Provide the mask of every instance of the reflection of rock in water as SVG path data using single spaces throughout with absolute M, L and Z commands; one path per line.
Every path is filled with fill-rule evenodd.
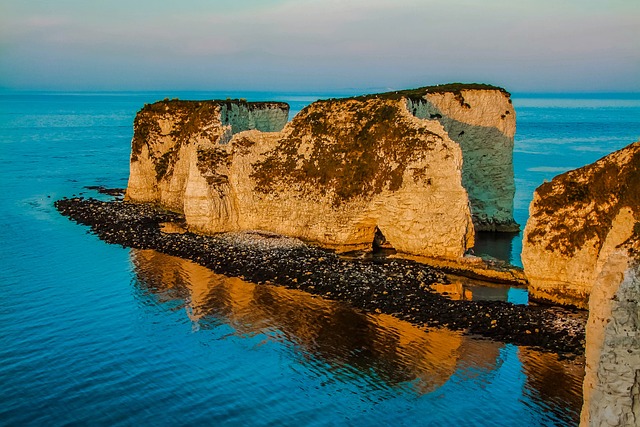
M 139 290 L 155 301 L 185 308 L 190 318 L 204 328 L 222 321 L 231 325 L 240 334 L 263 334 L 280 339 L 284 336 L 299 352 L 300 361 L 321 374 L 331 373 L 332 377 L 363 378 L 376 388 L 407 385 L 418 393 L 428 393 L 448 381 L 454 372 L 462 373 L 462 377 L 483 383 L 491 383 L 501 361 L 500 352 L 504 345 L 487 340 L 478 340 L 444 329 L 427 332 L 388 315 L 365 315 L 341 303 L 322 299 L 303 292 L 266 285 L 257 285 L 215 274 L 209 270 L 194 263 L 150 250 L 132 250 L 131 254 L 137 275 Z M 526 392 L 529 398 L 573 424 L 577 423 L 581 402 L 582 363 L 558 361 L 557 356 L 520 347 L 518 351 L 526 378 Z M 175 302 L 184 300 L 184 306 Z
M 544 353 L 529 349 L 525 347 L 519 347 L 519 357 L 523 365 L 523 369 L 526 376 L 526 389 L 532 399 L 546 403 L 554 413 L 559 414 L 568 425 L 577 425 L 580 417 L 580 409 L 582 405 L 582 382 L 584 375 L 584 365 L 582 361 L 567 362 L 558 360 L 557 354 Z
M 473 300 L 473 294 L 471 290 L 466 287 L 460 282 L 454 282 L 446 284 L 436 283 L 430 285 L 431 289 L 453 300 L 466 300 L 470 301 Z
M 492 283 L 450 274 L 446 277 L 451 281 L 447 284 L 437 283 L 430 284 L 430 288 L 439 293 L 453 300 L 482 301 L 508 301 L 508 295 L 510 287 L 506 285 Z
M 275 331 L 300 348 L 302 359 L 311 364 L 316 364 L 319 370 L 331 370 L 333 376 L 352 375 L 357 372 L 379 378 L 377 386 L 393 386 L 409 382 L 416 391 L 428 392 L 442 385 L 458 368 L 460 358 L 466 359 L 468 363 L 490 372 L 495 365 L 501 343 L 474 340 L 445 329 L 426 332 L 388 315 L 366 315 L 337 302 L 324 300 L 303 292 L 265 285 L 257 285 L 215 274 L 209 270 L 194 263 L 149 250 L 131 250 L 140 289 L 159 301 L 183 300 L 190 318 L 205 328 L 209 321 L 223 319 L 242 334 L 268 333 Z
M 473 249 L 476 256 L 490 256 L 494 258 L 508 262 L 512 261 L 513 240 L 520 234 L 518 233 L 498 232 L 484 231 L 476 232 L 474 248 Z

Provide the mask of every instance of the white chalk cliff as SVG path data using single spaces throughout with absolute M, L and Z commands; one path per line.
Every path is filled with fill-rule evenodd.
M 463 155 L 462 181 L 470 199 L 474 224 L 477 231 L 520 231 L 513 218 L 513 207 L 515 191 L 513 163 L 514 138 L 516 127 L 516 115 L 510 100 L 503 92 L 484 90 L 428 93 L 420 98 L 407 98 L 407 107 L 416 117 L 424 119 L 436 119 L 442 124 L 449 137 L 460 145 Z
M 530 207 L 530 216 L 525 229 L 522 260 L 530 283 L 529 289 L 531 298 L 590 309 L 586 331 L 585 376 L 583 386 L 584 402 L 581 417 L 581 426 L 640 426 L 640 142 L 636 142 L 589 165 L 560 175 L 537 189 Z
M 145 107 L 136 118 L 127 198 L 132 201 L 153 202 L 183 213 L 191 230 L 208 233 L 254 229 L 266 230 L 345 249 L 370 247 L 377 228 L 399 252 L 457 260 L 473 245 L 474 222 L 479 229 L 514 230 L 517 226 L 512 218 L 514 188 L 512 156 L 515 115 L 508 94 L 502 89 L 481 85 L 448 85 L 346 99 L 319 101 L 307 107 L 285 126 L 286 108 L 282 104 L 167 101 Z M 238 111 L 232 118 L 225 111 Z
M 640 263 L 638 257 L 640 238 L 637 234 L 625 247 L 614 250 L 603 264 L 594 283 L 589 304 L 589 316 L 586 332 L 586 355 L 585 377 L 583 387 L 584 403 L 581 415 L 581 426 L 625 426 L 634 427 L 640 425 Z
M 194 101 L 167 100 L 145 105 L 135 118 L 127 196 L 131 201 L 156 203 L 173 210 L 182 212 L 184 207 L 184 193 L 189 179 L 190 168 L 195 162 L 198 149 L 227 144 L 234 134 L 246 130 L 255 129 L 266 132 L 280 131 L 288 121 L 289 104 L 276 102 L 248 102 L 241 100 L 211 101 Z
M 599 160 L 593 164 L 565 173 L 542 185 L 536 190 L 530 208 L 530 216 L 524 232 L 522 259 L 526 275 L 529 281 L 529 291 L 532 298 L 549 302 L 576 306 L 580 308 L 588 308 L 589 295 L 600 269 L 614 250 L 631 236 L 640 218 L 640 142 L 636 142 Z

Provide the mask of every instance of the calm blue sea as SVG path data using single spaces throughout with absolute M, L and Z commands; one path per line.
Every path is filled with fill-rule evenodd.
M 197 265 L 150 251 L 135 251 L 106 244 L 54 211 L 53 201 L 66 195 L 96 195 L 83 186 L 126 187 L 133 117 L 143 104 L 167 97 L 191 99 L 242 97 L 252 100 L 280 100 L 289 102 L 294 112 L 316 99 L 341 94 L 214 93 L 0 93 L 0 269 L 0 425 L 313 425 L 390 426 L 576 425 L 580 409 L 582 366 L 528 349 L 466 337 L 444 330 L 426 332 L 387 316 L 364 315 L 345 306 L 294 292 L 217 276 Z M 518 125 L 514 158 L 516 178 L 516 220 L 524 225 L 534 187 L 561 172 L 587 164 L 640 138 L 640 96 L 636 95 L 513 95 Z M 509 251 L 513 263 L 519 263 L 520 239 L 516 236 Z

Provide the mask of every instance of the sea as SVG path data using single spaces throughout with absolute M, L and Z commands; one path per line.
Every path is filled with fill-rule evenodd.
M 261 286 L 218 275 L 191 262 L 150 251 L 134 250 L 104 243 L 84 228 L 59 215 L 52 205 L 55 200 L 76 195 L 107 198 L 86 186 L 126 187 L 133 118 L 144 104 L 165 98 L 198 99 L 246 98 L 250 101 L 272 100 L 289 102 L 293 114 L 317 99 L 350 95 L 355 93 L 298 94 L 237 92 L 135 92 L 83 93 L 1 92 L 0 97 L 0 363 L 0 426 L 136 425 L 303 426 L 570 426 L 578 424 L 582 398 L 583 360 L 568 360 L 529 348 L 481 339 L 445 329 L 425 330 L 386 315 L 367 314 L 338 302 L 272 286 Z M 560 173 L 580 167 L 640 139 L 640 94 L 517 94 L 512 95 L 517 117 L 514 158 L 516 187 L 515 220 L 524 226 L 534 188 Z M 521 234 L 483 246 L 482 251 L 520 265 Z M 500 298 L 510 293 L 478 286 L 451 296 L 459 298 Z

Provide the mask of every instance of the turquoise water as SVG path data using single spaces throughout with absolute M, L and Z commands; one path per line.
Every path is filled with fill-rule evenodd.
M 516 193 L 514 203 L 514 218 L 524 229 L 533 192 L 537 186 L 559 174 L 591 163 L 608 154 L 640 139 L 640 94 L 612 94 L 610 95 L 513 95 L 513 101 L 516 112 L 517 127 L 514 151 L 514 167 L 516 183 Z M 514 240 L 511 262 L 520 266 L 521 235 Z
M 574 425 L 580 410 L 581 366 L 527 349 L 466 337 L 444 330 L 425 332 L 388 317 L 364 315 L 345 306 L 277 288 L 261 287 L 217 276 L 183 260 L 107 245 L 57 213 L 51 205 L 55 199 L 76 194 L 95 195 L 83 186 L 126 187 L 133 117 L 145 102 L 176 96 L 195 99 L 236 97 L 290 101 L 295 112 L 319 96 L 311 95 L 224 93 L 139 93 L 81 94 L 0 94 L 0 180 L 2 184 L 0 244 L 0 425 L 190 425 L 194 424 L 219 425 Z M 515 95 L 514 102 L 519 121 L 514 158 L 516 173 L 516 220 L 524 225 L 533 188 L 567 168 L 581 166 L 640 138 L 640 97 L 548 97 Z M 518 263 L 519 238 L 511 242 L 511 257 Z

